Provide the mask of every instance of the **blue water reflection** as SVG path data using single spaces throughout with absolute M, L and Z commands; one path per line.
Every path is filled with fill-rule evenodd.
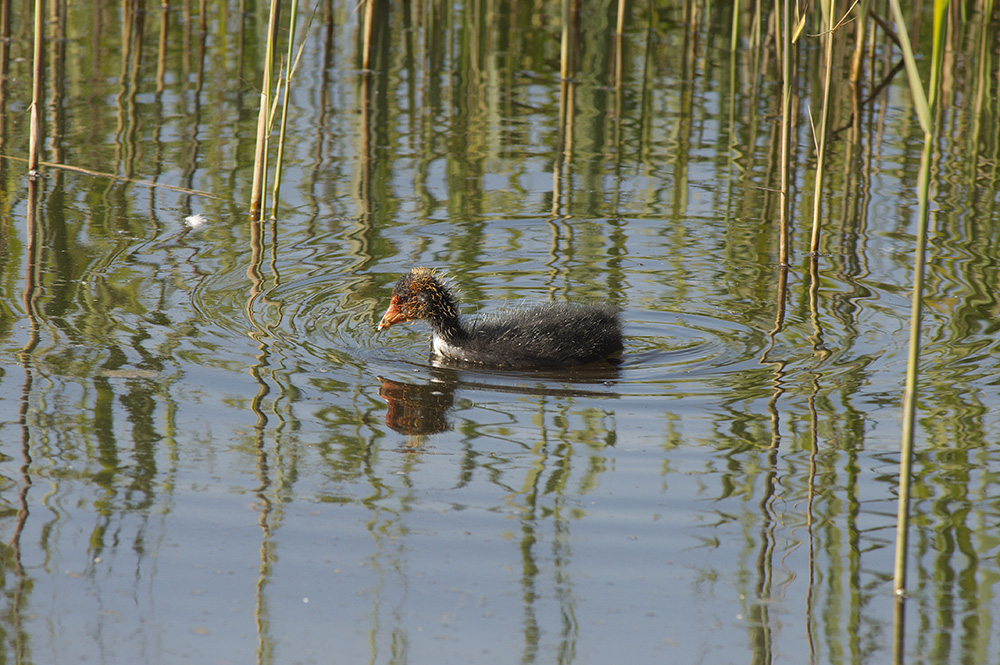
M 861 105 L 838 72 L 818 257 L 808 256 L 815 163 L 809 117 L 817 112 L 813 26 L 802 37 L 790 202 L 792 262 L 778 266 L 778 73 L 771 45 L 741 15 L 733 52 L 729 8 L 670 2 L 630 7 L 619 47 L 614 6 L 587 7 L 574 77 L 560 77 L 560 5 L 384 5 L 369 73 L 360 72 L 362 16 L 354 4 L 320 6 L 306 35 L 293 87 L 278 216 L 255 223 L 248 214 L 266 8 L 222 3 L 201 18 L 192 7 L 60 6 L 52 21 L 44 118 L 46 161 L 41 179 L 28 185 L 18 156 L 27 152 L 32 12 L 14 7 L 15 32 L 0 44 L 4 106 L 0 302 L 0 576 L 4 658 L 13 662 L 561 662 L 889 662 L 901 392 L 908 341 L 916 204 L 913 193 L 921 142 L 890 46 L 869 68 L 887 89 Z M 995 28 L 978 14 L 959 27 L 936 158 L 934 228 L 927 277 L 906 654 L 935 662 L 989 662 L 995 658 L 1000 509 L 993 482 L 1000 473 L 997 314 L 995 75 L 979 76 Z M 558 371 L 503 371 L 434 361 L 424 324 L 375 331 L 398 275 L 419 264 L 447 272 L 469 317 L 523 303 L 573 300 L 610 303 L 622 309 L 626 347 L 620 362 Z

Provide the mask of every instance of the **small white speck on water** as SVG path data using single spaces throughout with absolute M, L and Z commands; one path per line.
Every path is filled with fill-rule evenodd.
M 185 218 L 184 223 L 187 227 L 194 230 L 200 228 L 208 223 L 208 219 L 200 214 L 194 214 Z

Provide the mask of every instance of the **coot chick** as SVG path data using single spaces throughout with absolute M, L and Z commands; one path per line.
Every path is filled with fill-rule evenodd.
M 621 352 L 623 348 L 621 327 L 616 309 L 610 306 L 555 303 L 510 310 L 484 316 L 472 322 L 465 322 L 459 316 L 454 298 L 431 269 L 417 267 L 401 277 L 394 286 L 390 304 L 378 325 L 379 332 L 394 324 L 417 320 L 426 320 L 433 329 L 431 348 L 434 354 L 454 360 L 501 368 L 548 368 L 586 364 L 607 359 Z

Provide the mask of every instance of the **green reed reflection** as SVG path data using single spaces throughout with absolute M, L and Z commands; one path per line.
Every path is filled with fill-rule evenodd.
M 909 632 L 902 650 L 944 662 L 990 662 L 997 602 L 997 391 L 997 95 L 995 7 L 987 2 L 908 11 L 892 26 L 878 3 L 800 7 L 791 3 L 623 2 L 584 3 L 277 3 L 50 3 L 40 22 L 31 3 L 6 3 L 0 79 L 0 260 L 0 427 L 10 445 L 0 451 L 1 631 L 5 659 L 19 662 L 315 661 L 330 654 L 349 662 L 536 662 L 689 661 L 865 663 L 889 658 L 900 431 L 898 418 L 919 225 L 933 206 L 933 235 L 928 237 L 920 394 L 913 393 L 910 537 Z M 551 298 L 609 301 L 625 308 L 628 342 L 623 366 L 604 374 L 501 373 L 429 363 L 424 330 L 377 338 L 373 325 L 400 266 L 431 264 L 450 274 L 472 312 Z M 268 48 L 285 50 L 279 220 L 270 225 L 246 220 L 257 165 L 259 122 Z M 916 127 L 897 41 L 905 21 L 928 93 L 934 141 Z M 37 182 L 25 180 L 33 110 L 41 122 Z M 34 72 L 35 29 L 44 30 L 45 80 Z M 928 188 L 934 199 L 913 200 L 915 186 Z

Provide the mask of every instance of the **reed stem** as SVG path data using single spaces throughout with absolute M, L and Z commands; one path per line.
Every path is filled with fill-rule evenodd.
M 833 22 L 834 0 L 828 0 L 823 4 L 825 57 L 825 72 L 823 98 L 819 129 L 816 136 L 817 165 L 814 185 L 812 230 L 810 244 L 810 254 L 815 257 L 819 250 L 821 201 L 824 173 L 826 147 L 827 125 L 829 114 L 830 91 L 832 83 L 833 51 L 833 43 L 834 31 Z
M 375 0 L 364 0 L 365 8 L 363 30 L 363 41 L 362 68 L 366 73 L 370 71 L 371 67 L 371 53 L 373 46 L 373 36 L 374 24 L 373 20 L 374 4 Z
M 898 0 L 889 0 L 897 27 L 897 33 L 905 64 L 916 111 L 924 132 L 924 141 L 918 183 L 918 224 L 915 252 L 907 371 L 903 403 L 899 477 L 896 546 L 894 572 L 894 593 L 901 600 L 906 586 L 909 503 L 917 387 L 917 378 L 920 348 L 920 330 L 928 213 L 929 178 L 933 138 L 932 114 L 916 66 L 902 12 Z M 935 38 L 940 38 L 942 31 L 935 25 Z M 902 627 L 897 625 L 897 631 L 901 639 Z
M 925 134 L 931 134 L 932 120 L 928 100 L 921 82 L 919 73 L 913 53 L 901 8 L 898 0 L 890 0 L 890 5 L 897 28 L 897 36 L 902 53 L 908 78 L 910 90 L 921 127 Z
M 33 66 L 33 84 L 30 117 L 28 171 L 29 177 L 36 178 L 39 174 L 38 169 L 40 158 L 41 131 L 40 110 L 43 93 L 44 69 L 43 50 L 45 21 L 44 16 L 45 0 L 35 0 L 34 33 Z
M 782 83 L 780 158 L 780 219 L 779 242 L 779 266 L 785 270 L 789 264 L 789 216 L 790 212 L 789 197 L 790 169 L 790 137 L 792 124 L 791 111 L 792 82 L 791 49 L 791 31 L 790 0 L 780 0 L 780 22 L 779 37 L 782 43 L 781 53 Z
M 287 120 L 289 103 L 290 83 L 293 73 L 293 57 L 298 9 L 298 0 L 292 0 L 290 11 L 289 26 L 289 32 L 287 48 L 286 63 L 282 101 L 282 109 L 278 145 L 278 151 L 275 164 L 274 182 L 272 192 L 272 219 L 278 219 L 279 190 L 281 179 Z
M 251 219 L 259 221 L 264 202 L 264 188 L 271 102 L 271 83 L 273 75 L 274 50 L 277 20 L 279 9 L 279 0 L 271 0 L 264 71 L 262 79 L 260 109 L 259 109 L 250 211 Z

